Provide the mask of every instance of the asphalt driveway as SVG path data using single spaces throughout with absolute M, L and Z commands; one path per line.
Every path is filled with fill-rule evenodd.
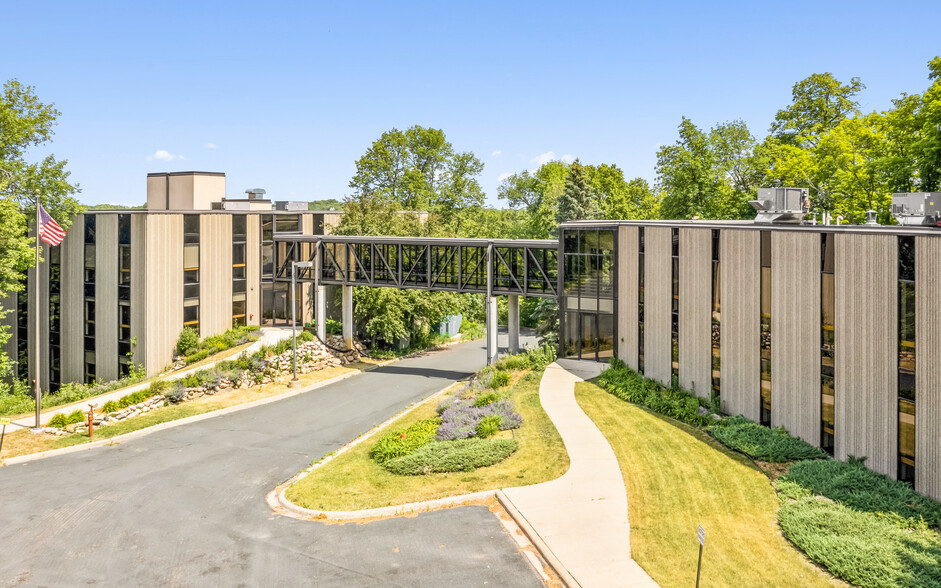
M 308 393 L 274 403 L 162 431 L 117 445 L 0 468 L 0 586 L 482 586 L 539 586 L 543 585 L 495 517 L 484 507 L 463 507 L 367 524 L 324 525 L 274 515 L 265 502 L 265 494 L 314 460 L 342 445 L 420 399 L 483 366 L 486 355 L 480 343 L 469 343 L 381 368 Z

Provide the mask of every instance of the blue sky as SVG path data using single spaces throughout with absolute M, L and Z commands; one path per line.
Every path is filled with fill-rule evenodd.
M 842 81 L 858 75 L 868 87 L 861 96 L 863 110 L 885 109 L 900 92 L 920 93 L 928 86 L 926 63 L 941 51 L 931 27 L 941 16 L 941 2 L 908 2 L 902 10 L 884 2 L 659 2 L 506 3 L 502 2 L 61 2 L 3 1 L 4 40 L 0 58 L 0 81 L 15 78 L 35 86 L 42 101 L 53 102 L 62 113 L 50 151 L 67 160 L 84 203 L 143 203 L 147 172 L 188 170 L 225 171 L 229 196 L 238 196 L 251 187 L 264 187 L 273 199 L 343 198 L 356 161 L 383 131 L 417 124 L 443 129 L 456 149 L 473 151 L 486 165 L 480 181 L 493 204 L 501 175 L 532 168 L 545 158 L 579 157 L 585 163 L 617 163 L 629 177 L 641 176 L 653 182 L 656 146 L 673 142 L 682 115 L 704 128 L 732 119 L 745 119 L 754 134 L 763 137 L 776 111 L 789 103 L 792 84 L 811 74 L 829 71 Z

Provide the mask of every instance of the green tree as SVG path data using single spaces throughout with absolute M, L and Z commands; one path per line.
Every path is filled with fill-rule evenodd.
M 921 129 L 920 135 L 913 145 L 914 154 L 918 161 L 917 166 L 919 178 L 919 189 L 923 191 L 936 191 L 941 190 L 941 57 L 936 57 L 929 62 L 929 79 L 932 83 L 923 96 L 920 113 L 917 119 Z
M 778 111 L 770 128 L 775 137 L 787 144 L 793 144 L 804 147 L 816 145 L 820 136 L 837 126 L 841 121 L 851 115 L 858 114 L 858 102 L 853 98 L 866 87 L 857 77 L 852 78 L 848 84 L 842 84 L 830 73 L 812 75 L 796 83 L 792 89 L 792 103 L 784 109 Z
M 507 200 L 509 207 L 526 211 L 528 229 L 526 237 L 541 239 L 550 237 L 555 226 L 555 216 L 559 200 L 564 190 L 569 166 L 561 161 L 551 161 L 544 164 L 534 172 L 524 171 L 514 174 L 503 180 L 498 190 L 498 198 Z
M 595 219 L 601 216 L 600 196 L 591 183 L 591 179 L 585 167 L 576 159 L 569 167 L 564 190 L 558 202 L 558 208 L 555 215 L 556 221 L 560 223 L 571 220 L 586 220 Z
M 660 203 L 651 190 L 648 183 L 643 178 L 635 178 L 629 182 L 625 181 L 622 170 L 613 164 L 602 164 L 585 166 L 591 181 L 591 185 L 599 195 L 603 218 L 610 219 L 652 219 L 659 218 L 660 208 Z
M 33 161 L 28 157 L 30 148 L 44 145 L 52 140 L 54 127 L 60 114 L 53 104 L 45 104 L 39 100 L 33 87 L 24 85 L 14 79 L 6 82 L 0 95 L 0 294 L 21 290 L 26 270 L 34 264 L 33 239 L 27 236 L 27 226 L 35 217 L 36 190 L 40 193 L 43 205 L 63 228 L 68 229 L 74 216 L 83 209 L 72 196 L 79 188 L 69 183 L 65 160 L 58 161 L 52 154 L 39 161 Z M 9 333 L 6 327 L 0 327 L 0 346 L 8 340 Z M 0 368 L 5 373 L 9 365 L 8 358 L 0 352 Z M 0 316 L 4 316 L 10 309 L 0 309 Z

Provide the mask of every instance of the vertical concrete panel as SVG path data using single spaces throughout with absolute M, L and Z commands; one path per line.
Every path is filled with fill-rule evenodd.
M 772 408 L 771 412 L 772 426 L 783 426 L 793 435 L 801 438 L 815 446 L 820 444 L 821 409 L 820 374 L 820 234 L 815 232 L 795 232 L 773 231 L 771 237 L 772 254 L 771 323 L 772 345 Z
M 200 337 L 206 337 L 222 333 L 232 327 L 232 216 L 228 214 L 205 214 L 200 216 L 199 280 L 200 284 Z
M 670 385 L 672 374 L 671 348 L 672 344 L 671 330 L 672 286 L 672 229 L 668 227 L 646 227 L 645 232 L 645 289 L 644 312 L 645 323 L 644 334 L 644 375 L 665 385 Z
M 721 364 L 720 368 L 722 408 L 727 414 L 742 415 L 757 422 L 760 418 L 760 234 L 758 230 L 748 229 L 739 230 L 728 229 L 721 231 L 720 297 L 721 301 Z
M 261 315 L 261 267 L 260 250 L 261 244 L 260 215 L 246 215 L 246 300 L 247 324 L 254 325 L 260 325 Z
M 103 381 L 112 381 L 118 379 L 118 294 L 117 290 L 118 278 L 118 214 L 96 214 L 96 233 L 95 308 L 95 317 L 96 379 Z
M 34 338 L 37 332 L 36 313 L 37 295 L 39 299 L 39 376 L 41 389 L 45 393 L 49 388 L 49 299 L 48 295 L 49 273 L 49 246 L 42 242 L 40 251 L 41 263 L 38 269 L 34 267 L 28 270 L 28 293 L 29 301 L 28 322 L 29 326 L 28 369 L 29 373 L 26 379 L 30 384 L 30 390 L 36 377 L 36 343 Z M 35 231 L 30 232 L 35 236 Z
M 161 369 L 164 365 L 156 366 L 149 365 L 147 351 L 148 334 L 146 330 L 147 322 L 147 286 L 149 279 L 147 268 L 147 244 L 148 216 L 144 214 L 131 214 L 131 282 L 130 286 L 131 296 L 131 339 L 135 341 L 137 346 L 133 348 L 135 364 L 143 364 L 148 373 Z
M 835 458 L 845 461 L 849 456 L 866 457 L 866 464 L 870 469 L 893 478 L 897 477 L 897 414 L 898 266 L 897 237 L 893 235 L 849 234 L 835 234 L 835 241 Z
M 171 363 L 175 345 L 182 329 L 183 317 L 183 219 L 181 214 L 148 214 L 146 236 L 146 263 L 147 271 L 146 296 L 147 301 L 145 330 L 147 334 L 148 342 L 146 353 L 148 374 L 155 374 Z
M 710 229 L 683 229 L 679 231 L 679 379 L 680 386 L 708 400 L 711 392 L 711 339 L 712 233 Z
M 638 314 L 639 292 L 638 257 L 638 228 L 633 226 L 620 226 L 618 232 L 618 241 L 617 254 L 618 258 L 617 313 L 618 357 L 634 370 L 638 370 Z
M 941 442 L 938 437 L 941 430 L 941 329 L 937 328 L 933 316 L 941 306 L 941 238 L 930 236 L 916 237 L 916 355 L 915 462 L 915 485 L 916 491 L 941 501 Z
M 60 373 L 61 383 L 84 381 L 84 215 L 79 215 L 73 221 L 60 247 L 61 294 L 60 323 Z

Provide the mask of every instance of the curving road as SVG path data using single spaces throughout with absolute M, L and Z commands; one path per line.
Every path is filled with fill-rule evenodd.
M 327 525 L 274 515 L 265 502 L 266 493 L 320 456 L 334 450 L 418 400 L 479 369 L 486 359 L 480 343 L 468 343 L 418 358 L 405 360 L 290 399 L 154 433 L 117 445 L 0 468 L 0 586 L 443 586 L 539 586 L 543 585 L 495 517 L 484 507 L 465 507 L 361 525 Z

